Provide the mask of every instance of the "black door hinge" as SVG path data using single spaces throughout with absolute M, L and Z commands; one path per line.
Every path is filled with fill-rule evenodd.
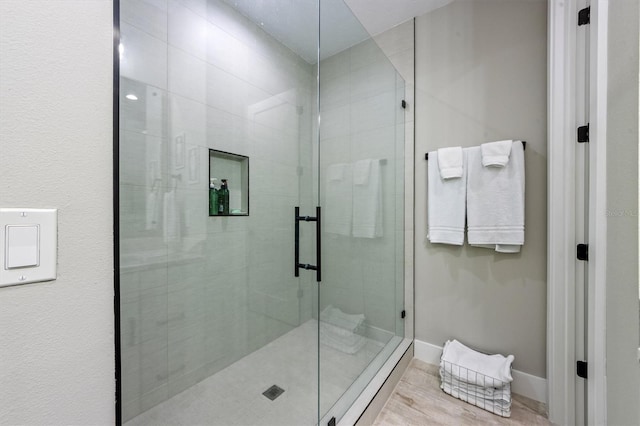
M 405 100 L 402 100 L 401 103 L 401 107 L 404 109 L 406 109 L 407 104 Z
M 588 244 L 578 244 L 577 247 L 577 259 L 583 261 L 588 261 Z
M 406 311 L 404 310 L 403 309 L 401 313 L 401 317 L 403 320 L 406 316 Z
M 332 417 L 327 424 L 329 426 L 335 426 L 336 424 L 336 418 L 334 417 Z
M 582 378 L 587 379 L 588 377 L 588 363 L 585 361 L 577 361 L 577 369 L 576 371 L 578 376 Z
M 587 126 L 582 126 L 578 127 L 577 132 L 577 139 L 578 143 L 589 142 L 589 124 L 585 125 Z
M 590 7 L 587 7 L 579 11 L 578 16 L 578 26 L 587 25 L 585 24 L 590 24 Z

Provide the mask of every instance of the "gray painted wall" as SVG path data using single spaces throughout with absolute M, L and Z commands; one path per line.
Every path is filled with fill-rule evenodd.
M 113 279 L 112 174 L 112 6 L 111 0 L 71 1 L 2 0 L 0 8 L 0 207 L 58 208 L 58 280 L 0 289 L 0 424 L 115 424 Z
M 639 4 L 637 0 L 611 0 L 609 9 L 608 118 L 607 143 L 607 354 L 607 424 L 612 425 L 640 425 L 640 366 L 637 359 L 637 349 L 639 345 L 638 302 L 638 110 L 639 41 Z
M 543 0 L 522 2 L 503 0 L 488 0 L 483 2 L 457 1 L 418 18 L 416 24 L 416 150 L 415 158 L 416 206 L 415 274 L 416 280 L 416 339 L 440 346 L 448 339 L 454 338 L 485 351 L 515 354 L 514 368 L 541 377 L 546 377 L 546 167 L 547 2 Z M 520 255 L 499 254 L 487 249 L 434 245 L 426 241 L 426 184 L 427 164 L 424 159 L 425 152 L 448 146 L 477 146 L 484 142 L 504 139 L 522 139 L 528 142 L 525 154 L 526 168 L 526 224 L 525 244 Z

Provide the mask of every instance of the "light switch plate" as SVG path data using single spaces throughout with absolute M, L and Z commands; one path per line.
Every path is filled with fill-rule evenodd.
M 57 209 L 5 208 L 0 208 L 0 287 L 54 280 L 56 279 L 57 251 Z
M 39 266 L 39 239 L 40 241 L 39 225 L 34 224 L 32 225 L 6 225 L 5 229 L 6 233 L 5 256 L 5 269 L 12 269 Z

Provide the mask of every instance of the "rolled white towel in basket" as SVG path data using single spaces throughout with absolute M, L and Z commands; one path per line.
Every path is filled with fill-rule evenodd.
M 511 417 L 511 392 L 510 383 L 513 379 L 511 375 L 511 364 L 514 359 L 513 354 L 506 357 L 498 354 L 494 355 L 488 355 L 472 350 L 456 340 L 445 342 L 440 364 L 441 389 L 452 396 L 503 417 Z
M 513 379 L 511 373 L 511 365 L 514 360 L 513 354 L 506 357 L 499 354 L 489 355 L 478 352 L 464 345 L 456 340 L 452 340 L 445 343 L 441 360 L 441 370 L 443 369 L 457 379 L 469 383 L 484 387 L 484 386 L 499 387 L 491 384 L 496 381 L 503 382 L 502 384 L 510 383 Z
M 510 417 L 511 411 L 510 384 L 507 384 L 502 392 L 509 395 L 508 401 L 504 399 L 492 399 L 481 396 L 468 389 L 463 385 L 456 385 L 448 383 L 443 383 L 442 388 L 445 392 L 456 398 L 481 408 L 498 415 L 505 417 Z
M 457 390 L 469 396 L 479 399 L 483 399 L 489 401 L 496 401 L 503 405 L 511 404 L 510 383 L 495 381 L 495 387 L 489 386 L 481 386 L 459 380 L 447 373 L 443 375 L 441 371 L 442 384 L 445 390 L 449 388 L 452 390 Z

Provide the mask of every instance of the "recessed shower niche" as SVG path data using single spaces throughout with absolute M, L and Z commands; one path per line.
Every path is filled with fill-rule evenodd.
M 210 149 L 209 152 L 209 188 L 208 192 L 209 200 L 209 216 L 249 216 L 249 157 L 231 153 Z

